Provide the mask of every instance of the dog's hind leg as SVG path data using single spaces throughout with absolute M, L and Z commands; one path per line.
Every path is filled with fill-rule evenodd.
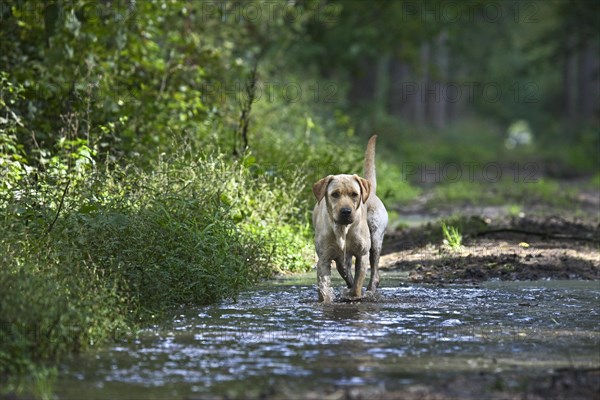
M 343 278 L 347 285 L 347 288 L 352 288 L 354 280 L 352 274 L 352 255 L 346 255 L 344 260 L 339 259 L 335 261 L 336 263 L 336 267 L 341 277 Z
M 381 252 L 383 237 L 383 232 L 372 236 L 379 240 L 372 240 L 371 248 L 369 254 L 370 267 L 371 267 L 370 279 L 367 290 L 370 291 L 376 291 L 379 284 L 380 279 L 379 268 L 379 261 Z
M 371 268 L 370 279 L 367 290 L 370 291 L 376 291 L 379 284 L 380 278 L 378 266 L 380 255 L 380 249 L 376 250 L 371 248 L 369 256 L 370 264 Z

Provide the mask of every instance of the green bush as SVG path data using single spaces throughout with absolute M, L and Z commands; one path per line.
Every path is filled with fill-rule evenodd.
M 43 230 L 22 225 L 17 221 L 8 221 L 4 219 L 1 224 L 2 231 L 6 233 L 0 241 L 0 288 L 0 370 L 10 373 L 30 373 L 35 365 L 31 361 L 55 360 L 67 353 L 81 350 L 112 337 L 120 330 L 125 329 L 126 305 L 124 295 L 117 290 L 117 280 L 107 280 L 103 271 L 98 269 L 94 263 L 84 258 L 80 250 L 54 235 L 46 236 Z
M 300 171 L 288 174 L 287 180 L 257 173 L 250 158 L 233 161 L 221 156 L 204 155 L 191 159 L 192 149 L 182 145 L 172 156 L 159 159 L 154 170 L 149 173 L 131 166 L 124 168 L 115 165 L 100 172 L 92 163 L 88 168 L 73 169 L 70 157 L 58 157 L 46 171 L 37 170 L 38 182 L 35 186 L 21 180 L 19 190 L 12 190 L 0 212 L 1 230 L 8 233 L 0 239 L 0 350 L 0 370 L 23 373 L 35 362 L 58 359 L 63 355 L 112 338 L 140 324 L 158 320 L 169 310 L 184 305 L 208 304 L 225 298 L 235 298 L 240 291 L 276 272 L 306 271 L 311 265 L 312 246 L 305 217 Z M 80 147 L 74 146 L 69 152 L 77 152 Z

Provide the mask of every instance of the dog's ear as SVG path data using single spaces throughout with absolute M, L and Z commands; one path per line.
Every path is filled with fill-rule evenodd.
M 327 187 L 333 175 L 330 175 L 320 180 L 313 185 L 313 192 L 317 200 L 317 202 L 320 202 L 323 197 L 325 196 Z
M 369 197 L 371 190 L 371 185 L 369 181 L 367 179 L 359 177 L 358 175 L 354 175 L 354 177 L 357 181 L 358 182 L 361 189 L 362 201 L 364 203 L 366 202 Z

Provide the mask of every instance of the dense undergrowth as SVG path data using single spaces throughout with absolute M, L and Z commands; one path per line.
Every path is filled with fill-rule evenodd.
M 246 159 L 226 163 L 221 156 L 203 155 L 192 161 L 181 152 L 171 157 L 158 160 L 154 171 L 145 172 L 132 166 L 98 170 L 90 166 L 77 174 L 72 172 L 61 182 L 22 182 L 3 199 L 0 271 L 2 328 L 0 358 L 2 368 L 21 372 L 23 356 L 31 355 L 33 359 L 53 359 L 70 351 L 81 349 L 124 332 L 133 324 L 151 321 L 173 307 L 189 304 L 208 304 L 223 298 L 234 298 L 239 291 L 279 270 L 298 271 L 307 269 L 310 244 L 302 222 L 299 196 L 303 195 L 298 181 L 254 175 Z M 52 173 L 48 171 L 37 177 L 46 181 Z

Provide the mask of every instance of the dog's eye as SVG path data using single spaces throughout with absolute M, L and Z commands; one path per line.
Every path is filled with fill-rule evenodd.
M 351 194 L 352 199 L 353 198 L 356 198 L 360 195 L 358 193 L 354 192 Z
M 330 195 L 334 198 L 339 198 L 340 196 L 339 192 L 334 192 Z

